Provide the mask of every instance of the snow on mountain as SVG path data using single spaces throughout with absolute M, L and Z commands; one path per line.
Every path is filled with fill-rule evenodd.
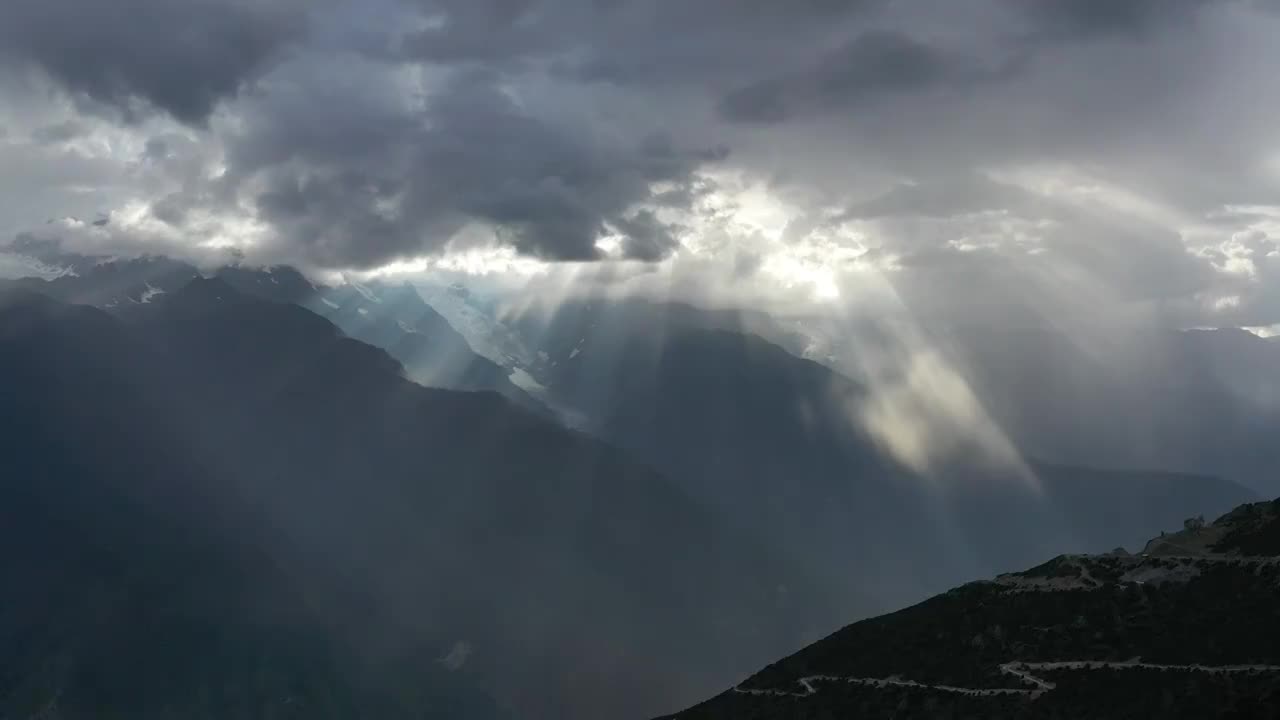
M 369 288 L 367 286 L 354 282 L 348 282 L 351 288 L 353 289 L 361 295 L 367 300 L 373 303 L 380 304 L 383 300 Z
M 457 283 L 446 287 L 420 287 L 426 302 L 448 321 L 451 326 L 465 337 L 468 343 L 475 352 L 500 365 L 510 368 L 523 367 L 527 371 L 536 368 L 539 364 L 536 355 L 527 348 L 514 331 L 498 319 L 492 307 L 486 300 Z
M 140 296 L 139 302 L 143 304 L 149 304 L 154 297 L 167 293 L 165 289 L 153 286 L 150 282 L 145 282 L 146 289 Z

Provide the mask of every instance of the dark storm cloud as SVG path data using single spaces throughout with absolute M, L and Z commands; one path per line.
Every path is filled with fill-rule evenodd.
M 241 0 L 8 0 L 0 6 L 0 56 L 37 67 L 73 94 L 112 107 L 131 120 L 146 108 L 157 108 L 188 124 L 202 124 L 220 100 L 234 95 L 287 41 L 299 35 L 302 28 L 300 12 L 284 3 Z
M 1046 35 L 1062 34 L 1141 33 L 1167 23 L 1189 19 L 1200 9 L 1215 4 L 1226 4 L 1237 0 L 1038 0 L 1032 3 L 1019 0 L 1006 0 L 1011 6 L 1030 20 Z
M 718 104 L 722 116 L 731 122 L 769 124 L 817 113 L 852 112 L 898 98 L 938 91 L 961 95 L 985 88 L 997 89 L 1033 71 L 1035 62 L 1047 54 L 1096 38 L 1122 36 L 1132 41 L 1194 20 L 1201 8 L 1228 5 L 1237 0 L 1047 0 L 1040 2 L 1001 0 L 994 7 L 1007 26 L 976 42 L 953 48 L 936 39 L 947 31 L 921 32 L 914 25 L 915 20 L 930 15 L 918 9 L 929 4 L 909 3 L 897 29 L 860 30 L 856 25 L 841 26 L 851 37 L 830 51 L 815 45 L 807 62 L 768 75 L 730 90 Z M 987 7 L 988 3 L 972 2 L 955 6 L 977 10 Z
M 397 50 L 405 57 L 439 63 L 479 63 L 488 67 L 523 68 L 531 61 L 550 60 L 559 75 L 580 80 L 627 85 L 665 85 L 702 82 L 711 77 L 732 77 L 746 70 L 768 67 L 781 56 L 793 56 L 799 48 L 793 44 L 798 34 L 807 34 L 809 43 L 840 27 L 841 23 L 882 5 L 885 0 L 798 0 L 790 3 L 765 0 L 522 0 L 424 0 L 418 4 L 430 26 L 402 38 Z
M 1000 70 L 986 67 L 972 59 L 932 47 L 899 32 L 868 32 L 857 37 L 803 69 L 768 78 L 735 90 L 726 96 L 720 104 L 721 114 L 731 121 L 757 123 L 781 122 L 798 110 L 856 110 L 858 106 L 901 93 L 921 92 L 940 87 L 960 88 L 993 79 Z
M 527 253 L 552 259 L 579 260 L 596 258 L 595 241 L 602 235 L 604 222 L 623 223 L 622 215 L 633 204 L 658 200 L 650 186 L 663 181 L 685 182 L 701 162 L 716 159 L 716 153 L 684 151 L 659 134 L 644 139 L 635 147 L 608 145 L 550 125 L 520 111 L 512 99 L 474 78 L 465 78 L 429 102 L 430 127 L 419 141 L 419 160 L 414 169 L 414 197 L 429 206 L 455 209 L 474 218 L 487 220 L 512 233 L 516 247 Z M 635 244 L 642 254 L 653 255 L 657 222 L 637 223 L 635 228 L 646 236 Z
M 1269 70 L 1277 64 L 1275 3 L 1245 0 L 391 0 L 12 0 L 0 4 L 0 94 L 0 122 L 9 132 L 0 149 L 0 224 L 13 233 L 56 217 L 116 211 L 109 226 L 79 231 L 104 243 L 203 242 L 315 267 L 354 268 L 496 242 L 545 260 L 583 261 L 615 256 L 651 261 L 671 257 L 751 283 L 769 283 L 782 255 L 818 266 L 856 244 L 863 265 L 889 269 L 897 286 L 927 285 L 953 268 L 1024 288 L 1033 280 L 1082 282 L 1097 297 L 1183 298 L 1190 307 L 1229 292 L 1246 308 L 1271 256 L 1230 238 L 1248 228 L 1274 234 L 1274 209 L 1204 220 L 1229 205 L 1267 205 L 1280 195 L 1272 118 L 1280 100 Z M 78 102 L 49 99 L 40 76 L 53 80 Z
M 468 222 L 483 222 L 522 253 L 551 260 L 596 260 L 600 255 L 595 243 L 612 227 L 625 234 L 624 255 L 651 260 L 663 256 L 674 245 L 668 228 L 642 206 L 688 206 L 693 172 L 703 164 L 724 158 L 720 150 L 682 148 L 660 133 L 629 141 L 607 140 L 588 128 L 564 128 L 532 113 L 499 86 L 491 73 L 460 74 L 426 98 L 422 109 L 396 104 L 394 96 L 359 89 L 359 82 L 324 99 L 330 112 L 316 112 L 311 92 L 300 93 L 301 106 L 268 103 L 247 117 L 250 130 L 233 143 L 231 172 L 242 183 L 256 178 L 266 184 L 255 200 L 260 214 L 290 242 L 323 264 L 367 266 L 438 249 Z
M 408 34 L 399 43 L 398 51 L 408 57 L 442 63 L 473 62 L 488 64 L 510 62 L 547 49 L 563 39 L 561 23 L 566 20 L 555 7 L 543 11 L 534 0 L 478 0 L 474 2 L 441 0 L 421 3 L 421 10 L 434 26 Z
M 672 229 L 669 225 L 662 223 L 652 211 L 647 209 L 639 212 L 632 218 L 620 218 L 614 221 L 625 238 L 622 249 L 624 256 L 639 260 L 650 261 L 660 260 L 674 249 L 678 241 L 672 234 Z

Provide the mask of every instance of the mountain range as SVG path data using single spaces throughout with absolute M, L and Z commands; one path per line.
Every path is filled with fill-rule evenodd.
M 654 463 L 702 502 L 755 533 L 776 539 L 795 560 L 822 576 L 854 606 L 890 609 L 972 577 L 1019 568 L 1053 551 L 1098 552 L 1139 543 L 1159 529 L 1197 512 L 1219 513 L 1256 496 L 1246 488 L 1212 477 L 1166 472 L 1105 471 L 1078 465 L 1031 460 L 1025 465 L 992 462 L 961 451 L 927 476 L 901 463 L 865 426 L 864 409 L 873 399 L 871 388 L 815 361 L 802 358 L 752 332 L 756 329 L 786 344 L 786 331 L 760 315 L 634 301 L 617 303 L 566 303 L 547 315 L 519 318 L 516 325 L 548 356 L 545 398 L 588 430 Z
M 333 286 L 314 284 L 292 267 L 248 268 L 234 265 L 217 268 L 213 274 L 244 294 L 262 299 L 300 305 L 334 322 L 349 336 L 384 348 L 405 366 L 411 378 L 426 385 L 465 390 L 493 390 L 530 409 L 546 410 L 508 379 L 509 371 L 472 351 L 466 340 L 409 285 L 376 285 L 376 291 L 356 282 Z M 161 257 L 147 257 L 128 260 L 55 256 L 48 260 L 61 263 L 66 272 L 50 279 L 24 278 L 12 281 L 31 290 L 72 303 L 91 305 L 117 313 L 128 313 L 178 290 L 202 274 L 195 266 Z
M 246 547 L 283 575 L 282 582 L 326 631 L 368 664 L 398 663 L 427 651 L 426 671 L 446 657 L 522 717 L 599 717 L 663 705 L 690 694 L 727 668 L 793 644 L 834 611 L 804 604 L 822 596 L 764 545 L 732 531 L 657 473 L 597 440 L 569 431 L 490 392 L 468 393 L 425 388 L 407 380 L 400 365 L 384 351 L 346 337 L 328 321 L 300 307 L 248 297 L 218 278 L 198 279 L 125 318 L 16 290 L 3 299 L 4 454 L 18 460 L 6 482 L 55 514 L 98 505 L 97 494 L 108 492 L 180 527 L 197 517 L 214 547 Z M 134 549 L 163 548 L 159 558 L 130 567 L 127 552 L 99 575 L 33 562 L 13 544 L 5 577 L 46 596 L 73 598 L 98 582 L 128 607 L 147 608 L 147 587 L 176 584 L 182 601 L 200 604 L 206 564 L 147 521 L 114 516 L 102 522 L 127 524 Z M 29 642 L 75 668 L 94 662 L 39 631 L 77 622 L 133 629 L 133 653 L 150 653 L 137 617 L 108 604 L 85 620 L 69 599 L 66 618 L 14 625 L 36 634 Z M 90 524 L 67 539 L 78 548 L 111 544 Z M 73 673 L 67 685 L 47 685 L 53 695 L 87 693 Z M 246 604 L 271 586 L 245 580 Z M 202 648 L 189 638 L 179 649 L 197 662 Z M 104 641 L 85 650 L 110 655 L 114 646 Z M 2 616 L 19 612 L 7 594 Z
M 520 717 L 640 717 L 672 710 L 851 619 L 894 609 L 966 579 L 1021 567 L 1053 551 L 1096 552 L 1133 543 L 1188 516 L 1222 511 L 1254 497 L 1248 489 L 1218 478 L 1162 472 L 1105 471 L 1039 461 L 1014 469 L 963 457 L 927 478 L 894 458 L 858 422 L 867 386 L 786 349 L 789 340 L 768 317 L 646 302 L 566 303 L 544 316 L 499 317 L 484 308 L 450 309 L 501 340 L 483 357 L 410 286 L 383 283 L 319 285 L 290 268 L 227 267 L 204 272 L 163 258 L 83 263 L 56 279 L 5 282 L 0 350 L 9 399 L 3 408 L 7 455 L 24 458 L 13 492 L 56 481 L 59 492 L 28 493 L 47 515 L 95 505 L 101 492 L 148 509 L 131 527 L 130 547 L 163 546 L 171 550 L 133 574 L 83 573 L 88 581 L 144 607 L 154 584 L 197 587 L 210 581 L 156 518 L 193 528 L 217 559 L 210 571 L 236 577 L 233 612 L 254 619 L 259 603 L 306 620 L 299 636 L 333 644 L 327 655 L 352 678 L 441 677 L 440 692 L 423 698 L 400 686 L 407 713 L 452 706 L 455 691 L 480 718 L 509 709 Z M 15 554 L 11 575 L 48 595 L 74 594 L 78 572 L 37 571 Z M 54 657 L 79 668 L 87 650 L 34 634 L 28 664 Z M 62 675 L 27 698 L 87 697 L 77 675 Z M 108 608 L 95 622 L 126 627 L 137 620 Z M 41 458 L 55 454 L 75 468 L 41 470 Z M 103 529 L 87 524 L 76 541 L 93 546 Z M 531 376 L 536 397 L 510 381 L 518 370 Z M 364 682 L 351 686 L 343 708 L 363 702 Z M 475 304 L 454 288 L 448 302 Z

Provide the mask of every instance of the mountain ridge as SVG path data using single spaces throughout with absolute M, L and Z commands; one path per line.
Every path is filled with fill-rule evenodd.
M 526 717 L 597 717 L 676 704 L 744 663 L 793 644 L 835 615 L 808 581 L 754 539 L 728 529 L 653 470 L 612 447 L 516 407 L 498 395 L 424 388 L 403 378 L 399 364 L 384 351 L 346 337 L 335 326 L 304 308 L 245 297 L 217 280 L 198 280 L 125 317 L 38 298 L 33 312 L 8 302 L 0 329 L 0 361 L 22 362 L 29 379 L 6 390 L 23 401 L 3 405 L 6 424 L 40 429 L 42 441 L 2 446 L 8 453 L 60 443 L 59 456 L 118 468 L 121 487 L 148 486 L 170 476 L 184 477 L 233 511 L 207 514 L 214 536 L 257 542 L 305 596 L 322 627 L 380 661 L 390 662 L 424 643 L 435 650 L 427 664 L 461 646 L 466 675 Z M 151 426 L 164 426 L 164 447 L 201 472 L 146 472 Z M 129 430 L 118 442 L 81 446 L 82 432 L 61 438 L 56 428 L 77 428 L 71 414 Z M 140 387 L 118 397 L 157 399 L 156 408 L 117 401 L 92 385 L 115 386 L 123 376 Z M 64 380 L 84 357 L 98 358 L 92 384 L 84 388 Z M 16 333 L 22 328 L 75 342 L 56 348 Z M 58 315 L 91 318 L 94 328 L 59 324 Z M 12 482 L 37 483 L 36 458 Z M 143 464 L 125 473 L 122 452 Z M 681 660 L 653 665 L 650 659 L 673 654 Z M 47 421 L 37 426 L 26 416 L 38 410 Z M 163 492 L 152 499 L 162 508 L 171 507 Z M 60 395 L 40 395 L 52 383 Z
M 692 307 L 636 303 L 568 305 L 562 316 L 523 319 L 527 334 L 545 338 L 550 367 L 545 382 L 549 401 L 582 419 L 579 425 L 651 462 L 704 503 L 751 531 L 776 537 L 797 561 L 828 580 L 834 592 L 859 591 L 849 580 L 875 587 L 880 600 L 871 610 L 890 610 L 970 577 L 1017 568 L 1054 549 L 1101 550 L 1136 541 L 1192 513 L 1224 511 L 1257 495 L 1236 483 L 1204 475 L 1099 470 L 1029 461 L 1020 467 L 957 453 L 935 473 L 924 474 L 905 466 L 863 426 L 864 408 L 874 399 L 870 388 L 813 360 L 797 357 L 775 342 L 743 331 L 755 321 L 726 312 L 705 317 Z
M 0 716 L 82 718 L 354 717 L 364 714 L 405 719 L 452 707 L 465 720 L 498 720 L 507 716 L 472 688 L 463 676 L 449 677 L 429 665 L 418 668 L 419 691 L 402 679 L 390 680 L 396 665 L 370 664 L 332 628 L 263 543 L 270 530 L 235 495 L 218 491 L 220 480 L 177 426 L 169 392 L 161 392 L 135 352 L 142 339 L 105 312 L 86 306 L 72 306 L 26 291 L 0 291 L 0 373 L 7 381 L 0 395 L 0 446 L 7 460 L 0 476 L 0 569 L 8 584 L 0 603 Z
M 1280 500 L 1243 505 L 1207 524 L 1191 518 L 1179 535 L 1209 537 L 1200 551 L 1187 555 L 1109 553 L 1104 555 L 1061 555 L 1028 570 L 966 584 L 901 611 L 851 624 L 804 650 L 772 664 L 721 695 L 669 718 L 673 720 L 764 720 L 799 717 L 975 718 L 1146 717 L 1158 707 L 1161 717 L 1272 717 L 1280 708 L 1280 652 L 1271 641 L 1280 630 L 1280 555 Z M 1154 538 L 1148 548 L 1166 540 Z
M 550 411 L 509 380 L 509 371 L 474 352 L 463 337 L 410 286 L 374 285 L 374 289 L 350 284 L 332 287 L 314 284 L 290 266 L 256 267 L 225 265 L 204 273 L 192 265 L 160 256 L 125 259 L 58 256 L 71 271 L 51 278 L 23 278 L 4 282 L 12 286 L 23 287 L 73 303 L 91 305 L 119 313 L 146 311 L 153 302 L 203 276 L 216 277 L 244 294 L 276 302 L 300 305 L 334 322 L 351 336 L 386 349 L 402 362 L 413 380 L 425 385 L 464 390 L 493 390 L 529 409 L 545 413 Z

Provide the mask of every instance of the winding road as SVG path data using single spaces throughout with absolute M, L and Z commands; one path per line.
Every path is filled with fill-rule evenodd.
M 1136 660 L 1110 661 L 1086 660 L 1035 662 L 1012 661 L 998 666 L 1002 673 L 1015 677 L 1034 688 L 968 688 L 946 685 L 935 685 L 897 678 L 875 678 L 821 675 L 806 676 L 797 680 L 801 691 L 735 686 L 731 692 L 747 695 L 806 698 L 818 693 L 817 683 L 845 683 L 876 687 L 900 687 L 917 688 L 976 697 L 991 696 L 1023 695 L 1034 699 L 1055 688 L 1054 683 L 1036 675 L 1033 671 L 1101 669 L 1145 669 L 1190 671 L 1216 674 L 1250 672 L 1280 672 L 1280 665 L 1243 665 L 1213 666 L 1197 664 L 1182 665 L 1149 663 Z

